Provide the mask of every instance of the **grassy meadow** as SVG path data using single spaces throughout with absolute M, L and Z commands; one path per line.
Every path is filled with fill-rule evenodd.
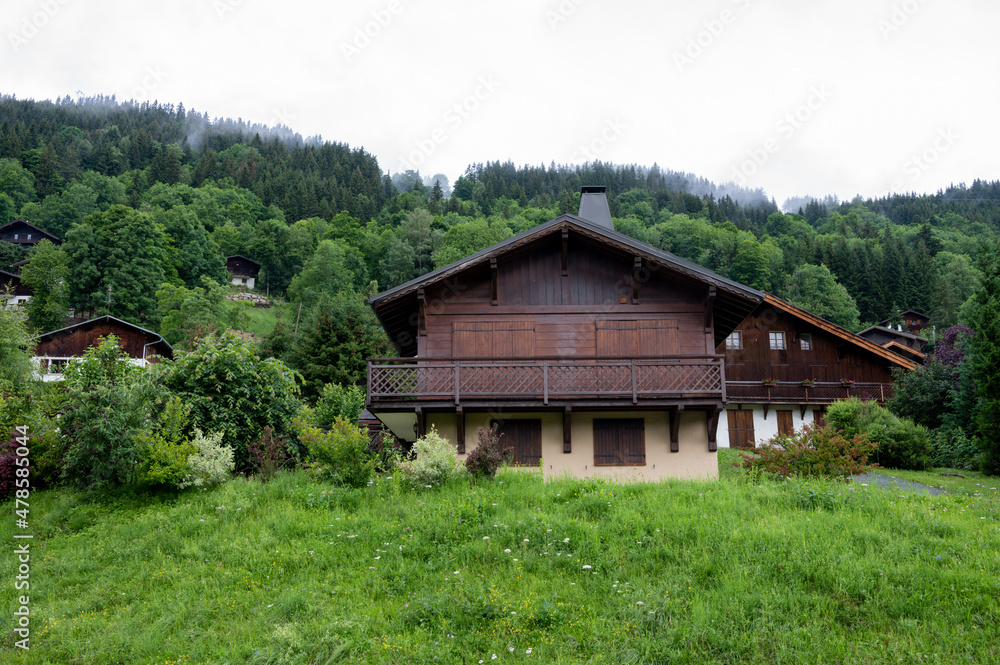
M 742 475 L 729 467 L 732 451 L 724 451 L 721 481 L 618 485 L 564 478 L 543 482 L 536 472 L 502 471 L 497 480 L 412 490 L 384 477 L 365 489 L 332 488 L 301 471 L 280 475 L 268 485 L 241 478 L 212 490 L 150 496 L 86 495 L 65 488 L 31 495 L 31 651 L 16 649 L 10 627 L 16 604 L 12 500 L 0 530 L 7 554 L 0 558 L 3 663 L 675 663 L 1000 663 L 1000 498 L 993 492 L 930 497 L 820 481 L 780 483 Z

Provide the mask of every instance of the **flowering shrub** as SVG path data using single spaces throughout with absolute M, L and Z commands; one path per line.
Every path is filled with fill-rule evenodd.
M 459 473 L 454 449 L 450 442 L 443 438 L 433 428 L 427 434 L 419 439 L 413 444 L 412 451 L 414 458 L 403 462 L 399 467 L 399 473 L 404 480 L 414 486 L 441 485 Z
M 478 445 L 467 457 L 465 464 L 468 471 L 475 477 L 484 477 L 492 479 L 502 465 L 509 457 L 511 451 L 503 448 L 500 440 L 501 436 L 498 432 L 498 426 L 495 422 L 489 430 L 481 426 L 477 429 Z
M 751 457 L 741 453 L 743 468 L 755 470 L 781 477 L 787 477 L 792 475 L 846 477 L 865 472 L 873 466 L 867 462 L 877 445 L 859 433 L 850 438 L 841 431 L 828 427 L 817 427 L 812 423 L 791 435 L 780 435 L 760 445 L 757 450 L 758 457 Z
M 247 444 L 247 449 L 250 466 L 257 478 L 265 482 L 269 481 L 280 469 L 290 465 L 293 461 L 293 456 L 290 451 L 288 442 L 285 438 L 275 435 L 269 426 L 265 426 L 259 438 Z
M 204 487 L 224 482 L 232 473 L 235 468 L 234 452 L 232 447 L 221 445 L 224 433 L 218 432 L 204 436 L 200 429 L 195 428 L 194 433 L 193 443 L 197 451 L 188 458 L 188 474 L 177 486 L 182 489 L 189 487 Z
M 323 473 L 336 483 L 354 487 L 365 486 L 374 474 L 374 461 L 368 450 L 368 439 L 366 433 L 358 427 L 337 417 L 327 432 L 314 427 L 306 427 L 300 435 L 300 439 L 307 449 L 311 457 L 315 459 Z

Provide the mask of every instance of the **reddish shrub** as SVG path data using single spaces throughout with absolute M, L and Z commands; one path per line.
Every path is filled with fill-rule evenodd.
M 780 435 L 760 445 L 757 458 L 742 454 L 742 468 L 759 470 L 765 473 L 785 478 L 791 475 L 845 477 L 863 473 L 876 466 L 867 462 L 878 445 L 861 434 L 848 438 L 842 431 L 827 427 L 820 427 L 810 424 L 791 435 Z

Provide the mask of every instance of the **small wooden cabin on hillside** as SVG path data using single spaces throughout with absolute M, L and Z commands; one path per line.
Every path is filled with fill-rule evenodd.
M 261 268 L 261 264 L 249 258 L 237 255 L 226 257 L 226 269 L 230 276 L 232 285 L 242 286 L 249 290 L 254 290 L 256 279 Z
M 924 350 L 929 341 L 917 335 L 890 328 L 878 326 L 874 326 L 858 333 L 858 335 L 880 346 L 921 364 L 925 361 L 926 357 Z
M 35 245 L 43 239 L 47 239 L 56 245 L 62 244 L 60 238 L 39 228 L 22 219 L 17 219 L 6 224 L 0 227 L 0 241 L 8 242 L 21 245 Z
M 19 275 L 2 270 L 0 270 L 0 303 L 9 308 L 15 308 L 20 306 L 30 300 L 32 293 L 31 289 L 23 285 Z
M 912 310 L 908 310 L 901 313 L 902 321 L 901 327 L 904 327 L 906 332 L 917 336 L 924 329 L 931 327 L 930 318 L 928 315 Z M 887 319 L 879 323 L 881 326 L 890 327 L 894 323 L 892 319 Z
M 102 338 L 112 334 L 118 338 L 120 347 L 132 358 L 132 362 L 141 366 L 157 361 L 159 357 L 172 358 L 172 347 L 158 334 L 112 316 L 106 315 L 41 335 L 36 338 L 35 356 L 39 367 L 39 374 L 44 381 L 62 380 L 62 370 L 70 360 L 82 357 L 87 348 L 98 346 Z
M 497 422 L 516 464 L 535 467 L 543 459 L 545 474 L 595 475 L 651 479 L 717 476 L 716 431 L 726 400 L 723 359 L 715 349 L 765 297 L 762 293 L 613 230 L 604 188 L 584 188 L 579 215 L 565 214 L 457 262 L 375 296 L 370 303 L 401 357 L 368 360 L 367 409 L 404 441 L 412 441 L 432 427 L 455 444 L 460 458 L 477 445 L 476 428 Z
M 863 338 L 779 299 L 767 293 L 763 303 L 727 337 L 719 351 L 725 353 L 728 406 L 724 426 L 719 438 L 719 446 L 751 447 L 780 433 L 790 433 L 808 422 L 821 421 L 827 406 L 837 400 L 853 396 L 882 403 L 892 395 L 892 367 L 915 369 L 917 364 Z

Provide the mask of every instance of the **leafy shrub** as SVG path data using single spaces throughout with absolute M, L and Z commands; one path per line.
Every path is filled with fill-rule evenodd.
M 293 460 L 288 441 L 281 437 L 275 436 L 269 426 L 265 426 L 260 437 L 246 445 L 249 459 L 249 465 L 255 475 L 261 480 L 266 482 L 273 478 L 279 470 L 291 464 Z
M 27 447 L 27 439 L 16 431 L 11 431 L 8 438 L 0 444 L 0 498 L 4 498 L 13 494 L 17 487 L 18 469 L 22 469 L 20 477 L 28 477 L 29 489 L 33 484 L 32 480 L 33 470 L 30 461 L 30 455 L 25 457 L 24 465 L 18 463 L 16 449 L 22 446 Z
M 930 452 L 930 433 L 926 428 L 906 418 L 900 418 L 874 402 L 863 402 L 855 397 L 845 400 L 837 401 L 828 408 L 826 422 L 833 428 L 843 430 L 847 436 L 862 434 L 878 445 L 873 458 L 876 463 L 887 468 L 922 470 L 930 467 L 932 463 Z
M 368 450 L 368 439 L 366 433 L 358 427 L 338 417 L 327 432 L 313 427 L 308 427 L 300 434 L 300 438 L 311 456 L 318 462 L 323 473 L 336 483 L 354 487 L 365 486 L 374 474 L 374 462 Z
M 402 461 L 404 456 L 404 452 L 395 436 L 388 432 L 384 432 L 374 443 L 369 445 L 369 451 L 373 457 L 376 470 L 382 473 L 391 473 L 397 468 Z
M 360 387 L 353 385 L 344 386 L 334 383 L 324 385 L 320 396 L 313 411 L 313 425 L 324 427 L 331 426 L 337 417 L 352 423 L 356 423 L 365 402 L 365 394 Z
M 972 471 L 979 470 L 981 464 L 982 450 L 978 443 L 959 428 L 944 428 L 933 432 L 931 445 L 933 464 L 938 467 L 946 467 Z
M 510 456 L 511 451 L 502 447 L 500 439 L 502 435 L 498 434 L 498 426 L 495 422 L 491 428 L 487 429 L 481 426 L 477 429 L 478 445 L 467 457 L 465 462 L 466 468 L 474 477 L 484 477 L 492 479 L 502 465 Z
M 167 402 L 159 416 L 157 429 L 141 435 L 139 441 L 143 458 L 142 469 L 138 478 L 139 482 L 150 485 L 164 485 L 177 486 L 183 481 L 189 470 L 188 463 L 189 457 L 196 452 L 196 448 L 186 435 L 189 415 L 189 410 L 177 396 L 173 396 Z
M 450 442 L 443 438 L 433 429 L 414 443 L 412 449 L 413 458 L 400 463 L 399 472 L 404 481 L 414 486 L 431 486 L 444 484 L 459 473 L 454 448 Z
M 755 470 L 781 477 L 797 476 L 815 476 L 846 477 L 867 471 L 870 467 L 867 461 L 878 445 L 861 434 L 848 435 L 831 427 L 817 427 L 812 423 L 791 435 L 780 435 L 758 446 L 756 458 L 741 453 L 743 468 Z
M 196 452 L 188 458 L 188 473 L 177 486 L 182 489 L 189 487 L 205 487 L 221 483 L 228 479 L 235 469 L 234 451 L 232 447 L 222 445 L 223 433 L 219 432 L 205 436 L 200 429 L 195 428 L 193 442 Z

